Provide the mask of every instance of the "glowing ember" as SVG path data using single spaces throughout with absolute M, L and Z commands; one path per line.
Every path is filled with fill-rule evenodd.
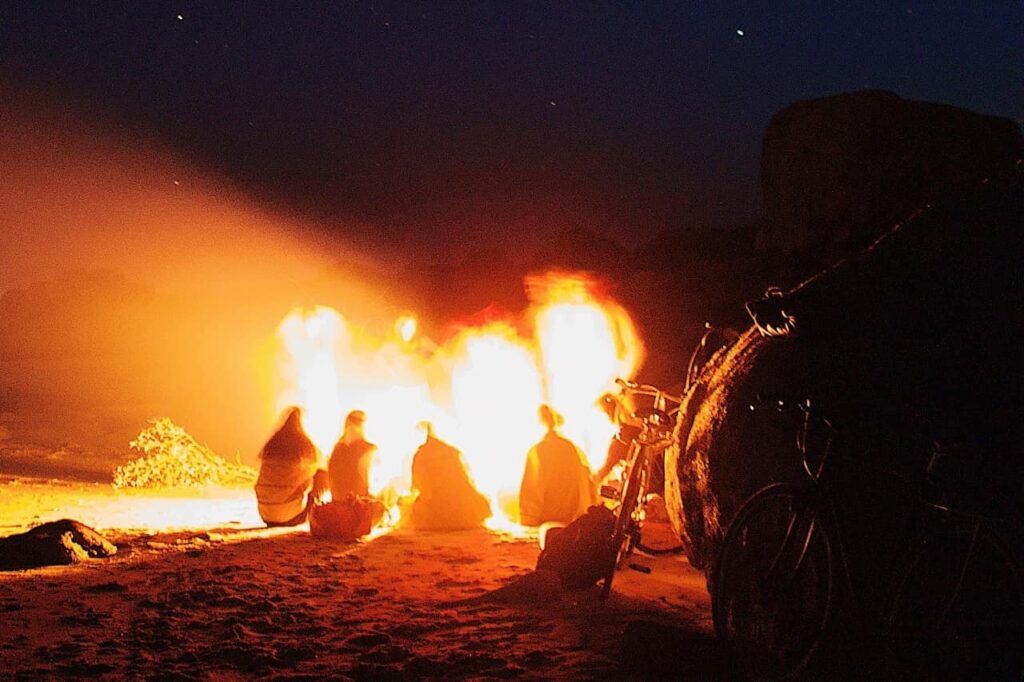
M 375 339 L 330 307 L 292 311 L 280 325 L 282 390 L 278 395 L 277 410 L 296 404 L 304 409 L 304 427 L 324 458 L 329 455 L 348 411 L 359 408 L 367 413 L 366 435 L 380 449 L 371 471 L 371 490 L 377 494 L 390 487 L 398 495 L 409 491 L 411 456 L 424 437 L 415 426 L 424 419 L 433 423 L 435 435 L 461 449 L 477 487 L 490 498 L 500 527 L 514 514 L 516 494 L 529 448 L 543 435 L 536 409 L 547 401 L 565 417 L 564 433 L 581 447 L 594 467 L 599 466 L 615 429 L 597 403 L 603 394 L 613 389 L 615 377 L 633 377 L 643 358 L 643 349 L 628 313 L 614 301 L 598 296 L 592 283 L 586 277 L 550 274 L 528 281 L 531 305 L 527 320 L 532 333 L 525 339 L 511 320 L 466 327 L 439 346 L 411 342 L 418 332 L 416 317 L 407 314 L 396 320 L 390 339 Z

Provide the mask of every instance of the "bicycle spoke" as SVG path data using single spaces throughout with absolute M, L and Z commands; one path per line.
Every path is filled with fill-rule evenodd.
M 773 558 L 766 574 L 766 578 L 770 578 L 774 574 L 783 555 L 786 551 L 790 541 L 793 536 L 796 523 L 799 515 L 796 513 L 791 513 L 786 532 L 778 551 Z
M 714 606 L 716 628 L 754 677 L 780 677 L 794 674 L 804 666 L 816 647 L 828 617 L 831 599 L 831 567 L 827 538 L 818 529 L 813 508 L 803 505 L 789 486 L 769 488 L 751 498 L 737 514 L 724 541 L 717 573 Z
M 917 677 L 951 676 L 981 678 L 1019 678 L 1024 672 L 1024 657 L 1020 644 L 1024 637 L 1024 596 L 1018 571 L 1012 557 L 995 537 L 977 522 L 969 526 L 955 525 L 930 537 L 919 556 L 909 564 L 894 602 L 892 623 L 895 646 L 895 659 L 902 676 Z

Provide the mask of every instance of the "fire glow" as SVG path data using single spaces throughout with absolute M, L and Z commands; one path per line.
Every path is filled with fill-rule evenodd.
M 416 317 L 408 313 L 397 320 L 385 338 L 373 338 L 332 307 L 292 310 L 277 329 L 282 386 L 277 398 L 278 411 L 294 404 L 304 409 L 304 428 L 325 460 L 339 436 L 345 413 L 356 408 L 367 412 L 366 437 L 379 448 L 371 473 L 371 491 L 389 502 L 410 490 L 411 457 L 424 438 L 417 424 L 425 419 L 433 423 L 436 435 L 461 449 L 477 488 L 490 498 L 497 522 L 516 520 L 515 499 L 528 450 L 544 434 L 536 414 L 541 403 L 548 403 L 565 417 L 564 434 L 581 447 L 593 469 L 601 465 L 615 427 L 597 404 L 602 395 L 613 390 L 615 377 L 633 378 L 643 359 L 643 347 L 629 314 L 615 301 L 599 295 L 595 284 L 585 276 L 549 273 L 526 281 L 531 304 L 524 318 L 526 333 L 510 319 L 463 327 L 439 346 L 419 337 Z

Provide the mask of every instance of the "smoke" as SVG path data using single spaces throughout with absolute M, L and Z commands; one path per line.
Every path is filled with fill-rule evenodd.
M 0 105 L 0 235 L 0 471 L 102 477 L 127 457 L 127 441 L 153 416 L 168 416 L 221 454 L 251 461 L 275 419 L 268 343 L 282 317 L 293 307 L 325 302 L 343 307 L 354 320 L 395 319 L 391 293 L 364 283 L 384 281 L 387 271 L 368 255 L 325 236 L 329 231 L 263 210 L 257 199 L 239 193 L 230 183 L 137 131 L 128 131 L 100 117 L 0 87 L 6 94 Z

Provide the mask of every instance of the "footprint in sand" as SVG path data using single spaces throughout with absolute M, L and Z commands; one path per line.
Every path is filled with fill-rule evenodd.
M 124 593 L 128 588 L 123 584 L 116 581 L 100 583 L 82 588 L 84 592 L 96 594 L 107 593 Z
M 400 663 L 408 660 L 411 656 L 410 652 L 403 647 L 394 645 L 381 645 L 375 647 L 359 656 L 359 661 L 367 663 Z
M 114 666 L 109 664 L 77 660 L 56 666 L 56 670 L 61 677 L 95 677 L 109 673 L 115 670 Z
M 482 562 L 481 558 L 476 556 L 461 554 L 454 555 L 450 554 L 446 554 L 439 557 L 449 564 L 460 565 L 467 565 Z
M 378 646 L 391 644 L 391 637 L 385 633 L 369 632 L 352 635 L 345 640 L 346 645 L 362 649 L 367 649 Z
M 479 581 L 462 581 L 451 579 L 444 579 L 435 583 L 435 587 L 442 588 L 450 588 L 479 586 Z

